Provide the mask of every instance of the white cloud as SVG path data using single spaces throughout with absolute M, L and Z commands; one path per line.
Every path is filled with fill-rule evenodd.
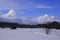
M 53 8 L 49 6 L 38 5 L 36 6 L 34 7 L 36 8 Z
M 14 10 L 12 8 L 8 13 L 4 14 L 1 15 L 2 19 L 3 18 L 13 19 L 14 18 L 16 14 Z
M 11 9 L 8 13 L 7 15 L 6 13 L 7 16 L 12 17 L 16 15 L 13 9 Z
M 14 19 L 15 14 L 12 9 L 11 12 L 10 10 L 8 14 L 4 14 L 2 17 L 9 19 L 13 19 L 13 21 L 15 22 L 16 20 L 18 24 L 19 23 L 22 24 L 20 23 L 27 24 L 36 24 L 49 22 L 58 21 L 58 22 L 60 21 L 53 16 L 48 16 L 46 13 L 45 15 L 34 18 L 30 18 L 24 17 L 20 18 L 22 17 L 18 18 L 16 17 L 14 20 L 13 17 Z M 11 22 L 11 21 L 10 20 L 10 22 Z
M 49 22 L 58 21 L 60 20 L 58 20 L 53 16 L 49 16 L 46 14 L 42 16 L 40 16 L 38 17 L 33 20 L 39 23 L 44 23 Z
M 60 21 L 53 16 L 50 16 L 46 14 L 45 15 L 34 18 L 29 18 L 25 17 L 21 18 L 22 22 L 22 23 L 27 24 L 36 24 L 49 22 L 58 21 L 58 22 Z

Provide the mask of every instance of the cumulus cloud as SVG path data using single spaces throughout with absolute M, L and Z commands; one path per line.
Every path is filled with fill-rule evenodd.
M 10 19 L 14 18 L 16 14 L 14 10 L 12 8 L 8 13 L 4 14 L 1 15 L 2 18 L 6 18 Z
M 53 8 L 49 6 L 38 5 L 36 6 L 34 7 L 36 8 Z
M 60 21 L 53 16 L 50 16 L 46 14 L 42 16 L 40 16 L 34 19 L 35 22 L 42 23 L 51 22 L 56 21 Z

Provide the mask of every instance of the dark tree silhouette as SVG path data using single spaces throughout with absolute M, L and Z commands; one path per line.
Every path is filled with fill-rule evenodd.
M 60 29 L 60 23 L 56 21 L 52 21 L 54 22 L 49 22 L 42 24 L 33 25 L 21 24 L 8 22 L 0 22 L 0 28 L 9 28 L 13 29 L 20 28 L 46 28 L 46 33 L 48 34 L 50 29 L 54 28 L 55 29 Z

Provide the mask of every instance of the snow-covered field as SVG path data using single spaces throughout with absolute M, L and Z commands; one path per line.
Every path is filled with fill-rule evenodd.
M 46 34 L 46 33 L 45 29 L 41 28 L 30 29 L 28 28 L 29 29 L 24 28 L 20 29 L 22 28 L 18 28 L 14 30 L 7 28 L 4 29 L 0 28 L 0 40 L 60 40 L 60 30 L 52 29 L 50 30 L 49 34 Z

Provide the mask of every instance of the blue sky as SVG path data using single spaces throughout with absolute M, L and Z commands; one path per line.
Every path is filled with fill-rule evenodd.
M 19 16 L 31 18 L 37 17 L 42 15 L 47 14 L 51 16 L 51 15 L 56 17 L 59 18 L 60 18 L 60 0 L 0 0 L 0 14 L 2 14 L 9 13 L 7 12 L 11 9 L 15 10 L 16 14 L 16 16 L 18 16 L 19 18 Z

